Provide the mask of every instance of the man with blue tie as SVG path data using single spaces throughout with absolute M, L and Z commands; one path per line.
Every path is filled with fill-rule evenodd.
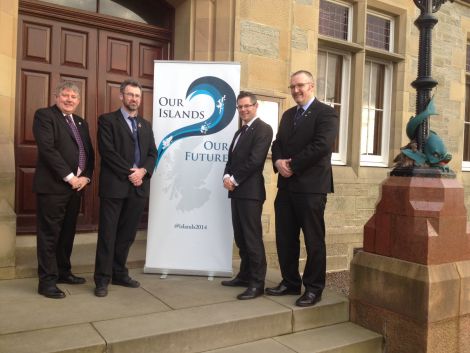
M 253 93 L 242 91 L 237 98 L 237 108 L 243 125 L 235 134 L 229 149 L 228 160 L 224 171 L 223 184 L 228 191 L 228 195 L 231 200 L 232 221 L 235 242 L 238 247 L 241 260 L 239 273 L 233 279 L 220 282 L 223 286 L 240 287 L 246 287 L 245 291 L 238 295 L 237 299 L 242 300 L 253 299 L 263 294 L 267 264 L 262 236 L 262 225 L 261 220 L 263 204 L 266 196 L 263 173 L 264 164 L 273 136 L 272 128 L 257 116 L 257 98 Z
M 334 109 L 315 98 L 313 76 L 309 71 L 301 70 L 292 74 L 289 87 L 293 98 L 297 105 L 289 109 L 283 114 L 277 135 L 272 147 L 272 160 L 275 172 L 279 172 L 278 181 L 278 190 L 275 203 L 276 243 L 282 279 L 278 286 L 266 289 L 266 294 L 276 296 L 301 294 L 302 283 L 305 288 L 304 294 L 297 299 L 295 305 L 303 307 L 312 306 L 321 300 L 323 290 L 325 286 L 326 268 L 326 257 L 324 213 L 327 200 L 327 193 L 333 192 L 333 179 L 331 161 L 332 148 L 338 131 L 338 116 Z M 307 255 L 307 259 L 302 277 L 299 272 L 300 240 L 300 230 L 303 231 Z
M 84 188 L 90 183 L 94 168 L 94 152 L 91 141 L 87 122 L 78 115 L 74 114 L 80 102 L 80 89 L 72 82 L 63 81 L 57 86 L 54 106 L 37 110 L 34 117 L 33 129 L 38 151 L 38 158 L 33 183 L 33 190 L 36 194 L 37 202 L 37 250 L 39 283 L 38 292 L 48 298 L 60 299 L 65 297 L 65 293 L 56 286 L 57 282 L 76 285 L 85 283 L 85 279 L 74 275 L 71 271 L 71 264 L 70 260 L 75 234 L 77 220 Z
M 151 123 L 137 115 L 142 96 L 142 87 L 137 81 L 130 79 L 123 82 L 120 87 L 121 108 L 117 111 L 101 115 L 98 120 L 98 146 L 101 158 L 99 193 L 100 199 L 100 213 L 94 277 L 95 285 L 95 295 L 99 297 L 107 297 L 109 284 L 119 285 L 131 288 L 138 288 L 141 284 L 129 276 L 126 264 L 129 251 L 136 235 L 138 225 L 149 196 L 150 182 L 157 156 L 156 148 Z

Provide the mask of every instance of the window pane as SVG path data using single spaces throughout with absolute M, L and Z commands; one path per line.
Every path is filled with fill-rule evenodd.
M 172 10 L 163 1 L 143 0 L 138 1 L 128 0 L 99 0 L 99 13 L 105 14 L 120 18 L 154 25 L 165 28 L 170 28 L 169 17 L 170 19 L 169 12 Z
M 463 160 L 466 161 L 470 161 L 470 81 L 468 80 L 467 79 L 466 85 L 466 89 L 465 110 L 464 135 L 464 147 Z
M 376 155 L 378 156 L 382 154 L 383 112 L 385 72 L 385 65 L 367 61 L 365 62 L 366 67 L 364 79 L 364 83 L 368 82 L 368 84 L 364 85 L 363 100 L 363 107 L 361 129 L 361 155 Z
M 316 95 L 318 99 L 334 108 L 338 115 L 340 123 L 341 125 L 341 104 L 342 82 L 343 58 L 341 55 L 327 52 L 319 51 L 317 69 L 317 91 Z M 339 151 L 339 137 L 337 137 L 333 148 L 333 152 L 338 153 Z
M 367 17 L 366 42 L 367 45 L 373 47 L 390 51 L 391 29 L 391 21 L 388 19 L 368 14 Z
M 345 40 L 348 40 L 349 9 L 347 6 L 342 5 L 325 0 L 321 0 L 320 3 L 319 29 L 319 33 L 325 35 Z
M 466 65 L 466 71 L 469 72 L 470 72 L 470 44 L 467 44 L 467 48 Z
M 87 11 L 94 12 L 96 13 L 97 7 L 97 0 L 41 0 L 44 2 L 52 3 L 58 5 L 74 8 Z
M 317 62 L 317 83 L 316 94 L 317 98 L 321 101 L 325 101 L 326 93 L 326 74 L 327 56 L 325 52 L 320 52 L 318 53 Z

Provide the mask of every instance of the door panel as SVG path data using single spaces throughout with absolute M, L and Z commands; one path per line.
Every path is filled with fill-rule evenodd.
M 96 134 L 96 63 L 97 29 L 85 28 L 67 23 L 29 16 L 20 14 L 19 22 L 17 98 L 15 143 L 16 179 L 16 197 L 15 210 L 17 214 L 17 233 L 31 233 L 35 231 L 35 221 L 36 205 L 35 196 L 32 192 L 32 183 L 37 156 L 37 150 L 32 132 L 32 126 L 35 111 L 39 108 L 52 105 L 55 101 L 53 90 L 60 80 L 67 79 L 75 82 L 81 89 L 81 102 L 76 112 L 89 122 L 93 142 Z M 94 211 L 93 189 L 89 188 L 85 192 L 84 199 L 79 217 L 79 224 L 78 229 L 83 230 L 92 228 L 92 215 Z

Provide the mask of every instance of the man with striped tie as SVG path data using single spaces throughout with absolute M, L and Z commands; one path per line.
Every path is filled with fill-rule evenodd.
M 33 189 L 37 197 L 37 250 L 39 283 L 38 292 L 46 297 L 58 299 L 65 297 L 65 293 L 56 286 L 57 283 L 78 284 L 84 284 L 86 279 L 72 275 L 70 258 L 72 251 L 77 219 L 84 188 L 90 183 L 94 167 L 94 152 L 89 134 L 88 124 L 84 119 L 74 114 L 80 102 L 80 89 L 72 82 L 61 82 L 56 89 L 54 106 L 37 110 L 34 117 L 33 130 L 37 145 L 38 157 L 33 183 Z

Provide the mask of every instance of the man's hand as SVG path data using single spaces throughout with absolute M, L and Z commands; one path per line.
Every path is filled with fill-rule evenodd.
M 294 174 L 293 173 L 290 166 L 291 159 L 278 159 L 275 163 L 275 165 L 278 171 L 283 177 L 288 178 L 292 176 Z
M 145 168 L 131 168 L 130 171 L 132 172 L 128 177 L 129 181 L 135 186 L 137 187 L 141 185 L 142 185 L 144 176 L 145 176 L 147 172 Z
M 83 176 L 77 177 L 78 176 L 74 176 L 67 182 L 71 185 L 72 189 L 76 190 L 77 192 L 82 190 L 88 183 L 88 178 Z
M 233 191 L 235 188 L 235 184 L 231 181 L 230 177 L 227 177 L 223 179 L 223 183 L 224 187 L 225 188 L 230 191 Z

